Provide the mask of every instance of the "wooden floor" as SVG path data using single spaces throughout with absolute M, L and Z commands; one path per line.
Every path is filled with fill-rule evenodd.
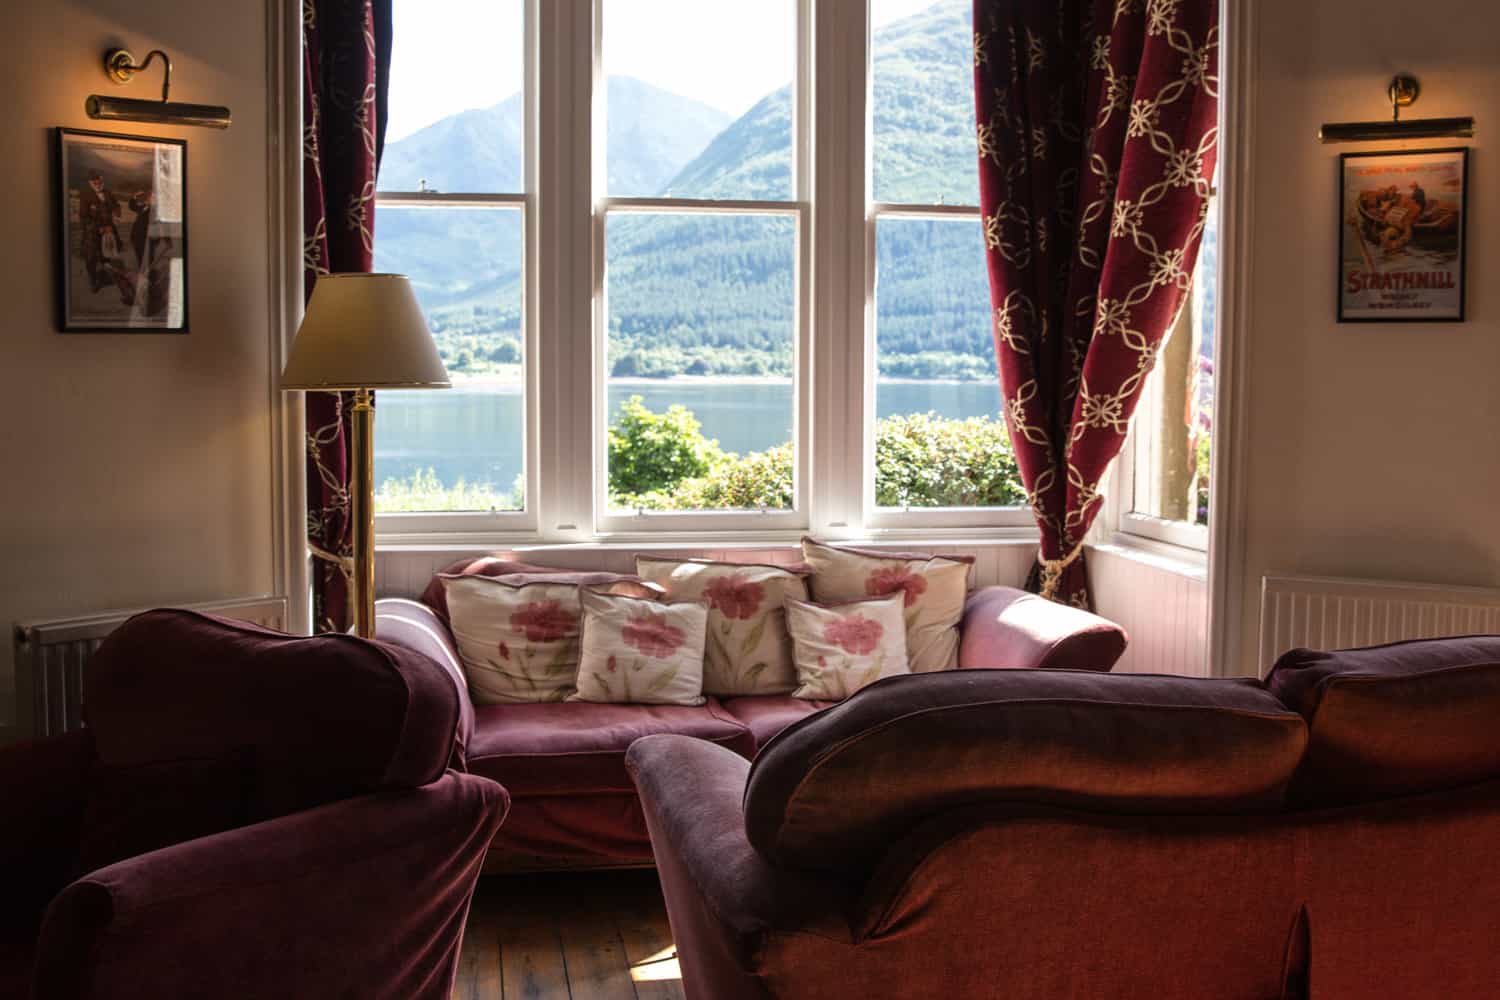
M 665 909 L 654 869 L 533 875 L 486 876 L 479 880 L 464 939 L 452 998 L 462 1000 L 682 1000 L 683 992 Z

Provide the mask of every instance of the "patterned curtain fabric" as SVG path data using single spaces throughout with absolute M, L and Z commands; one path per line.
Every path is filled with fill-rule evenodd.
M 320 274 L 368 271 L 372 269 L 376 177 L 385 134 L 387 85 L 391 48 L 391 0 L 303 0 L 303 38 L 304 294 L 308 299 Z M 314 561 L 312 576 L 314 631 L 345 631 L 350 623 L 352 524 L 350 513 L 350 394 L 309 392 L 306 397 L 307 441 L 307 538 Z
M 975 0 L 975 74 L 981 192 L 997 356 L 1008 426 L 1041 535 L 1041 549 L 1027 588 L 1082 608 L 1090 605 L 1082 542 L 1101 505 L 1100 481 L 1123 445 L 1138 395 L 1180 307 L 1184 307 L 1204 225 L 1217 155 L 1218 0 Z

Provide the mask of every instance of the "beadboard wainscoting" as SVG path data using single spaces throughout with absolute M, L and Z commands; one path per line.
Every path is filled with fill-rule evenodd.
M 1122 625 L 1130 634 L 1130 644 L 1115 670 L 1205 676 L 1209 673 L 1206 636 L 1207 587 L 1203 574 L 1156 556 L 1109 545 L 1089 547 L 1089 561 L 1098 613 Z M 742 562 L 792 563 L 801 560 L 800 548 L 788 545 L 718 547 L 608 545 L 536 546 L 497 551 L 509 558 L 561 568 L 632 572 L 637 551 L 659 556 L 697 557 Z M 855 543 L 866 547 L 949 555 L 972 555 L 976 558 L 974 584 L 1021 586 L 1036 556 L 1036 543 L 991 540 L 931 545 L 912 543 Z M 433 575 L 457 560 L 484 552 L 470 548 L 394 547 L 377 552 L 376 589 L 378 597 L 418 597 Z
M 1097 613 L 1125 627 L 1130 638 L 1126 651 L 1114 668 L 1115 672 L 1163 673 L 1190 676 L 1211 676 L 1212 670 L 1208 653 L 1207 630 L 1207 573 L 1175 561 L 1115 545 L 1090 546 L 1088 562 Z

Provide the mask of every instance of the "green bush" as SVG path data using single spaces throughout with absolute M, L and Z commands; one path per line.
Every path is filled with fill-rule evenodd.
M 953 421 L 928 413 L 883 418 L 876 425 L 876 505 L 888 507 L 1007 506 L 1025 504 L 1026 495 L 1004 423 L 986 416 Z
M 608 431 L 608 464 L 611 495 L 647 494 L 668 489 L 686 480 L 704 476 L 724 460 L 724 455 L 717 442 L 703 437 L 700 423 L 687 407 L 675 403 L 662 415 L 645 408 L 641 395 L 633 395 L 622 405 L 620 413 Z
M 610 430 L 610 468 L 611 502 L 621 509 L 676 510 L 745 509 L 789 509 L 793 500 L 793 451 L 790 443 L 742 456 L 720 452 L 717 442 L 703 440 L 697 420 L 684 408 L 676 404 L 665 414 L 653 414 L 633 396 L 620 420 Z M 989 417 L 950 420 L 929 413 L 885 418 L 876 423 L 876 501 L 886 507 L 1005 506 L 1025 504 L 1025 492 L 1003 422 Z M 674 463 L 652 462 L 649 475 L 639 475 L 639 464 L 617 468 L 617 456 L 651 455 L 670 448 L 693 459 Z M 690 467 L 699 471 L 674 477 L 673 469 Z M 637 484 L 637 488 L 620 488 L 625 480 Z
M 380 513 L 426 512 L 451 511 L 455 512 L 522 509 L 524 502 L 524 475 L 519 475 L 508 493 L 502 492 L 492 483 L 468 483 L 462 476 L 451 486 L 444 485 L 432 467 L 415 472 L 407 479 L 388 478 L 382 482 L 374 497 L 375 510 Z

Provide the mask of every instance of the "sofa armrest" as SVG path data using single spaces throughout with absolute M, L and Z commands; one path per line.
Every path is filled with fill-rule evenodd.
M 417 601 L 399 598 L 387 598 L 376 602 L 375 623 L 376 639 L 425 654 L 443 667 L 453 680 L 458 693 L 460 706 L 458 727 L 455 734 L 456 754 L 450 765 L 459 770 L 466 770 L 466 752 L 473 735 L 475 712 L 468 690 L 466 675 L 449 627 L 433 609 Z
M 96 871 L 64 888 L 47 911 L 38 944 L 33 995 L 66 1000 L 165 997 L 291 997 L 446 998 L 451 987 L 464 921 L 486 848 L 509 806 L 505 789 L 488 779 L 451 772 L 421 788 L 358 797 L 144 854 Z
M 76 852 L 94 753 L 93 737 L 86 729 L 50 738 L 29 740 L 0 747 L 0 803 L 4 803 L 4 820 L 0 824 L 0 878 L 5 888 L 0 894 L 0 925 L 19 924 L 34 926 L 49 901 L 63 885 Z
M 850 922 L 858 893 L 842 883 L 774 868 L 752 848 L 745 834 L 742 800 L 750 761 L 714 743 L 676 735 L 653 735 L 633 742 L 625 761 L 636 784 L 649 829 L 688 996 L 726 1000 L 765 996 L 759 967 L 768 935 L 776 931 L 804 931 L 833 941 L 852 942 Z
M 1109 671 L 1126 649 L 1128 638 L 1124 628 L 1092 613 L 1010 587 L 992 586 L 976 590 L 967 600 L 962 623 L 958 667 L 963 668 L 1067 668 Z

